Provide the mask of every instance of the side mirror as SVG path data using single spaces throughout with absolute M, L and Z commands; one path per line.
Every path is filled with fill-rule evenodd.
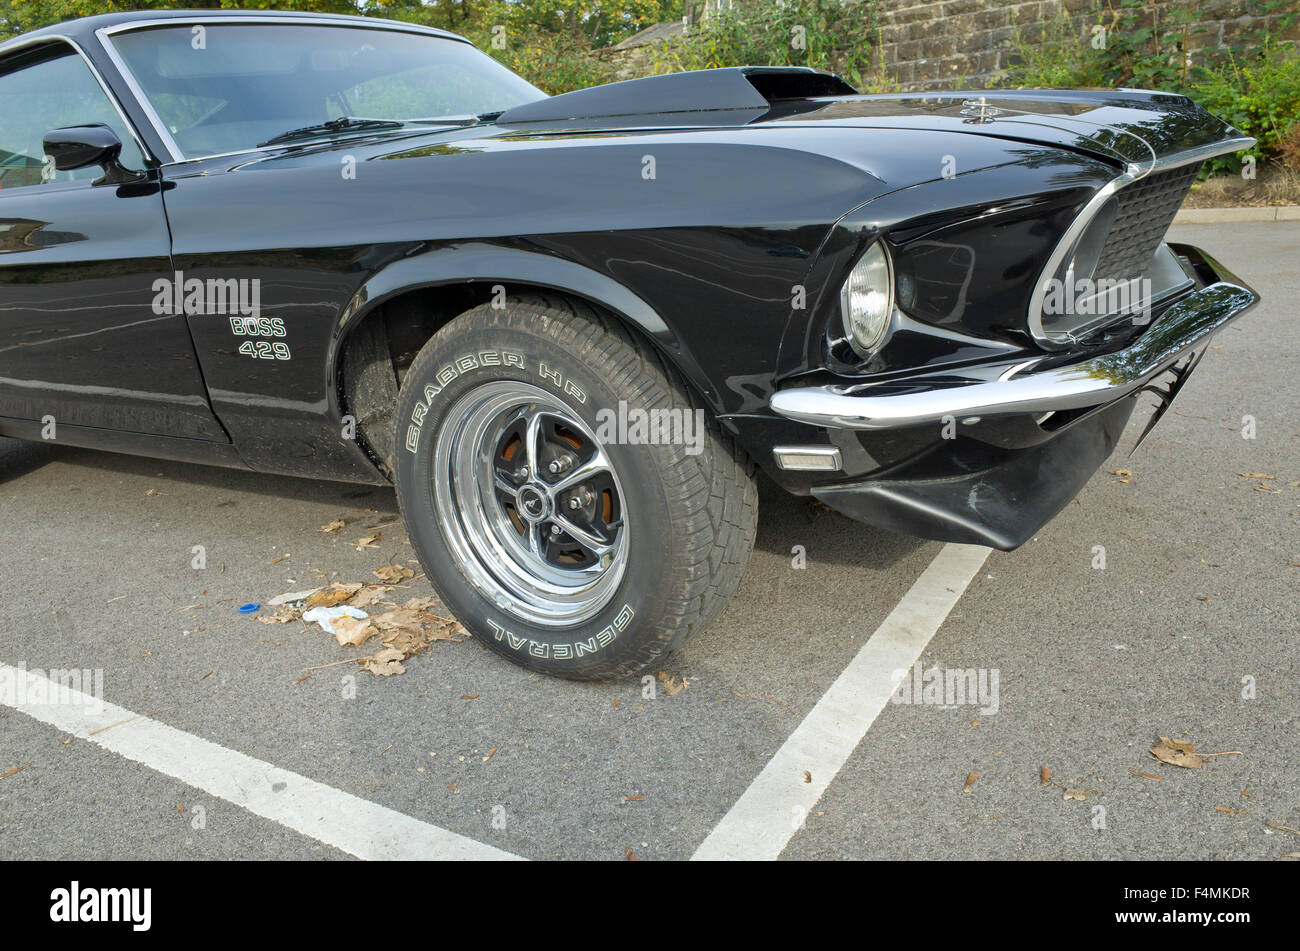
M 140 174 L 128 171 L 120 164 L 121 141 L 111 128 L 102 124 L 89 124 L 82 126 L 66 127 L 53 130 L 45 135 L 43 142 L 44 153 L 53 160 L 55 169 L 59 171 L 70 171 L 95 166 L 103 168 L 105 175 L 93 184 L 125 184 L 139 181 L 144 177 Z

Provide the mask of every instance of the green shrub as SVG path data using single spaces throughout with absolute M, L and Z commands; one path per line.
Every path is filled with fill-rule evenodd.
M 1155 89 L 1184 94 L 1260 142 L 1251 152 L 1259 160 L 1284 160 L 1284 148 L 1300 121 L 1300 54 L 1293 43 L 1273 41 L 1268 29 L 1281 30 L 1297 20 L 1294 4 L 1272 1 L 1253 4 L 1252 13 L 1276 15 L 1267 27 L 1263 21 L 1234 46 L 1206 47 L 1187 53 L 1203 30 L 1198 4 L 1191 2 L 1153 4 L 1142 0 L 1107 0 L 1105 7 L 1085 18 L 1080 28 L 1062 12 L 1038 31 L 1017 32 L 1012 43 L 1019 62 L 1002 77 L 1004 86 L 1122 86 Z M 1202 176 L 1239 170 L 1240 158 L 1228 155 L 1208 162 Z
M 535 33 L 517 45 L 509 45 L 503 50 L 493 49 L 489 42 L 479 43 L 480 47 L 520 75 L 551 95 L 618 80 L 616 63 L 592 50 L 588 45 L 566 34 Z
M 1259 159 L 1272 158 L 1289 163 L 1295 161 L 1290 155 L 1293 137 L 1300 132 L 1300 51 L 1291 43 L 1278 43 L 1268 40 L 1256 55 L 1239 58 L 1234 56 L 1224 65 L 1205 71 L 1187 91 L 1209 111 L 1257 139 L 1259 144 L 1252 151 Z M 1214 163 L 1217 171 L 1236 171 L 1235 159 L 1216 159 Z
M 653 73 L 660 73 L 743 65 L 766 66 L 804 66 L 836 72 L 859 89 L 875 89 L 885 87 L 882 64 L 873 59 L 874 9 L 869 0 L 786 0 L 781 5 L 743 4 L 719 11 L 684 36 L 656 46 L 651 53 Z
M 1103 62 L 1087 41 L 1085 33 L 1077 28 L 1062 8 L 1058 8 L 1057 15 L 1032 36 L 1017 25 L 1012 41 L 1013 50 L 1018 63 L 1008 68 L 1001 81 L 1003 85 L 1022 87 L 1063 87 L 1098 86 L 1102 84 Z

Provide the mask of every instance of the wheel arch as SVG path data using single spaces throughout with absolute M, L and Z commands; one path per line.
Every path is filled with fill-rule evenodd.
M 355 419 L 358 441 L 380 473 L 390 477 L 391 407 L 406 367 L 429 338 L 458 315 L 492 298 L 499 284 L 510 295 L 532 292 L 556 293 L 597 306 L 663 353 L 709 407 L 718 408 L 714 386 L 683 346 L 679 338 L 645 300 L 617 281 L 590 268 L 550 254 L 476 242 L 427 251 L 395 261 L 366 280 L 342 309 L 331 338 L 328 362 L 329 380 L 340 418 L 348 414 Z

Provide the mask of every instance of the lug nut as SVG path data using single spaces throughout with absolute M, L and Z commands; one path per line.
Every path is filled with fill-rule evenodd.
M 519 481 L 527 480 L 530 474 L 528 466 L 524 466 L 514 471 L 514 477 Z
M 568 499 L 568 509 L 576 511 L 592 503 L 595 498 L 588 487 L 583 486 Z

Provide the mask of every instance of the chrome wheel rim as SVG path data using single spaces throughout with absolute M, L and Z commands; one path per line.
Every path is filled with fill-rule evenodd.
M 530 624 L 547 627 L 570 627 L 591 619 L 609 603 L 624 575 L 627 560 L 628 530 L 622 486 L 605 449 L 567 403 L 537 386 L 513 381 L 498 381 L 481 385 L 460 398 L 449 411 L 437 437 L 433 460 L 432 483 L 440 527 L 461 569 L 471 583 L 500 608 Z

